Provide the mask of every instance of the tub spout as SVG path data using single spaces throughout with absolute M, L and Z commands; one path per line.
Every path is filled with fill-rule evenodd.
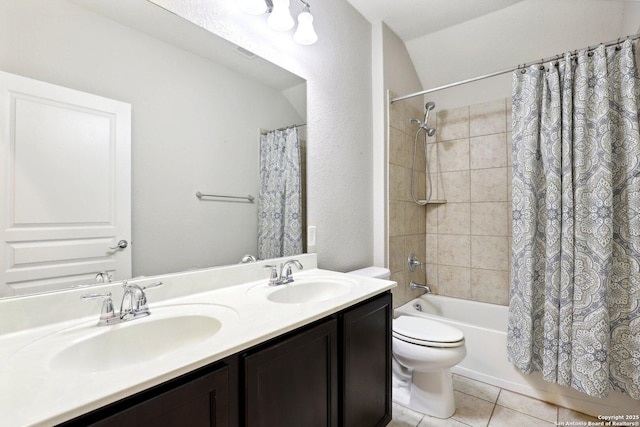
M 430 287 L 428 285 L 424 285 L 417 283 L 412 280 L 410 283 L 410 288 L 411 290 L 420 289 L 424 290 L 428 294 L 432 292 Z

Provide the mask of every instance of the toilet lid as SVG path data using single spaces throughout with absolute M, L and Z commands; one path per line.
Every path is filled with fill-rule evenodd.
M 464 339 L 463 332 L 452 326 L 434 320 L 409 316 L 401 316 L 393 320 L 393 334 L 396 338 L 421 345 L 445 347 L 461 345 Z

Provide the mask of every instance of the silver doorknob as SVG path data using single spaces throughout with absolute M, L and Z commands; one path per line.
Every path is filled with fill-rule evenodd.
M 114 250 L 119 249 L 123 249 L 127 248 L 128 244 L 127 240 L 120 240 L 115 247 L 109 247 L 109 248 Z

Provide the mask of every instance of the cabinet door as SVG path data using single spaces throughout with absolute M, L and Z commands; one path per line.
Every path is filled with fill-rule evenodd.
M 97 427 L 117 426 L 122 427 L 155 427 L 159 426 L 168 427 L 204 427 L 229 426 L 228 401 L 228 369 L 225 367 L 176 388 L 94 424 Z
M 391 419 L 391 344 L 392 300 L 390 292 L 378 298 L 343 314 L 342 319 L 342 354 L 343 372 L 341 396 L 341 413 L 342 425 L 346 427 L 356 426 L 362 427 L 385 426 Z
M 338 393 L 337 356 L 337 319 L 332 319 L 299 333 L 244 357 L 245 387 L 245 421 L 247 427 L 292 427 L 296 426 L 313 427 L 337 426 L 338 416 L 337 397 Z
M 155 389 L 149 390 L 63 424 L 64 427 L 88 426 L 97 427 L 207 427 L 221 426 L 228 427 L 237 425 L 230 410 L 231 393 L 230 388 L 236 389 L 230 382 L 237 379 L 230 378 L 228 365 L 211 372 L 195 376 L 190 374 L 183 380 L 172 381 Z

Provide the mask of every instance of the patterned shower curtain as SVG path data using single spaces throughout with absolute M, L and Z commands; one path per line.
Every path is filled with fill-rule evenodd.
M 272 131 L 261 136 L 260 159 L 260 186 L 258 200 L 258 259 L 264 259 L 293 255 L 302 253 L 301 173 L 300 152 L 300 146 L 297 127 L 288 129 Z
M 640 94 L 633 44 L 628 40 L 620 45 L 565 55 L 565 59 L 514 71 L 513 78 L 513 223 L 512 276 L 509 308 L 508 353 L 510 361 L 524 372 L 541 371 L 545 380 L 574 388 L 592 396 L 605 397 L 612 389 L 640 400 L 640 141 L 638 121 Z

